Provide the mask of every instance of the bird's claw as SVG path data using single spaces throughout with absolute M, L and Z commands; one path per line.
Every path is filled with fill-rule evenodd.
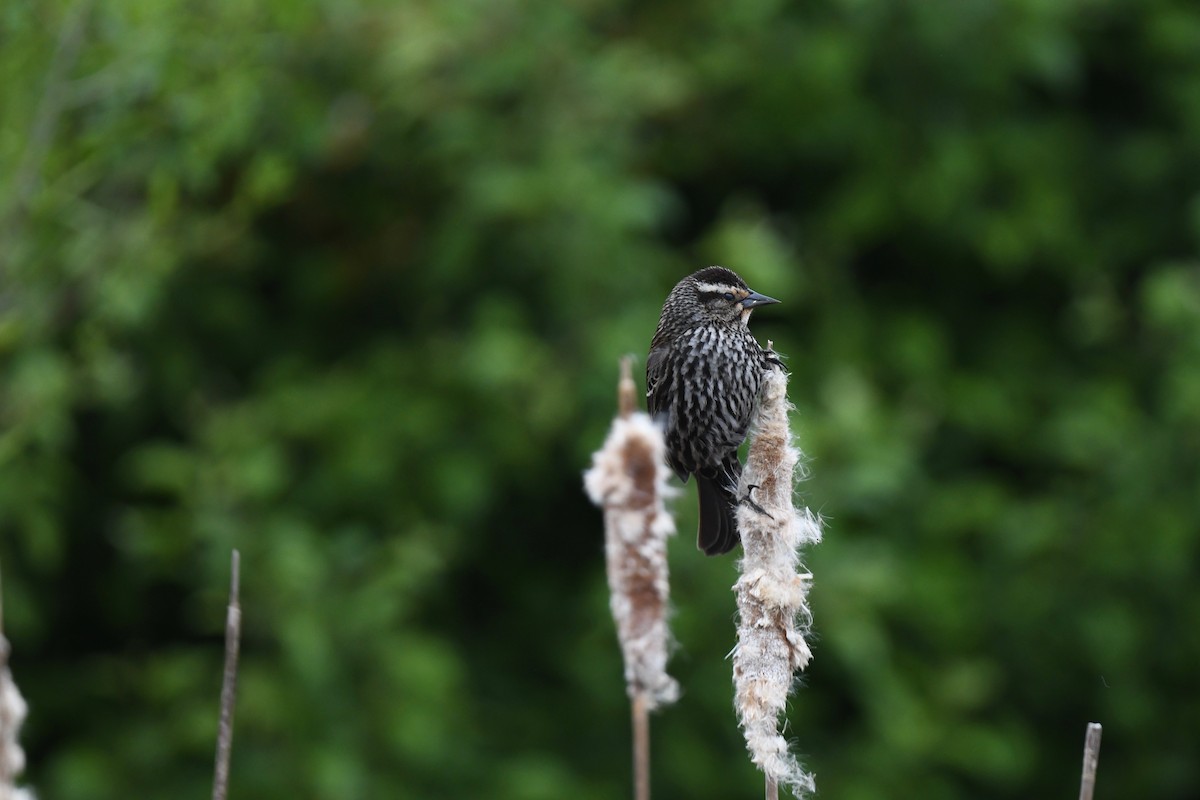
M 758 485 L 749 485 L 747 493 L 745 496 L 739 499 L 739 503 L 744 503 L 748 505 L 758 513 L 763 515 L 773 520 L 774 518 L 752 499 L 753 490 L 760 488 Z

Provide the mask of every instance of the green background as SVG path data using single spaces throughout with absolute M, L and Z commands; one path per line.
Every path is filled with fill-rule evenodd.
M 827 518 L 826 540 L 805 559 L 814 573 L 815 659 L 790 707 L 787 735 L 817 777 L 820 796 L 838 800 L 1076 797 L 1085 723 L 1105 724 L 1097 798 L 1194 798 L 1200 785 L 1200 592 L 1200 8 L 1188 0 L 890 0 L 738 1 L 333 0 L 28 2 L 0 4 L 0 527 L 5 619 L 15 677 L 30 703 L 27 780 L 45 800 L 206 796 L 211 773 L 230 548 L 242 551 L 244 638 L 231 796 L 249 798 L 615 798 L 629 794 L 628 713 L 603 575 L 600 515 L 583 497 L 580 478 L 613 413 L 617 357 L 646 350 L 664 295 L 681 276 L 710 263 L 729 265 L 782 304 L 756 314 L 755 333 L 789 356 L 795 429 L 811 467 L 800 497 Z M 732 712 L 733 558 L 706 559 L 694 549 L 695 501 L 688 486 L 671 552 L 680 701 L 653 721 L 656 797 L 760 797 Z

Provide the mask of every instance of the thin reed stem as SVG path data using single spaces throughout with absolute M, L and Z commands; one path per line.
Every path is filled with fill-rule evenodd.
M 625 355 L 619 360 L 620 367 L 618 387 L 618 412 L 620 418 L 628 420 L 636 409 L 636 388 L 632 376 L 632 355 Z
M 645 693 L 639 691 L 633 698 L 631 705 L 633 740 L 634 796 L 636 800 L 650 800 L 650 770 L 649 709 Z
M 778 800 L 778 786 L 776 781 L 770 776 L 765 776 L 765 800 Z
M 233 717 L 236 691 L 241 615 L 239 602 L 240 564 L 240 554 L 236 549 L 232 551 L 231 568 L 231 583 L 226 625 L 225 658 L 218 736 L 214 774 L 213 800 L 225 800 L 228 793 L 229 769 L 233 732 Z
M 1102 726 L 1098 723 L 1089 723 L 1087 728 L 1083 760 L 1080 795 L 1080 800 L 1093 800 L 1100 745 L 1102 733 Z

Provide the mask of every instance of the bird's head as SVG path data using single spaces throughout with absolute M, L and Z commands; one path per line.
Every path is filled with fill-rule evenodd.
M 781 302 L 751 290 L 741 278 L 731 270 L 717 266 L 711 266 L 692 274 L 681 284 L 707 316 L 716 321 L 728 324 L 737 323 L 747 325 L 753 308 L 763 305 Z

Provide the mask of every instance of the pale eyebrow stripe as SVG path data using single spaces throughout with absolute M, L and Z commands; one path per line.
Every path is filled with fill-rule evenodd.
M 721 294 L 726 292 L 730 292 L 736 295 L 740 294 L 744 294 L 744 291 L 736 287 L 726 284 L 704 283 L 697 283 L 697 290 L 701 293 L 710 293 Z

